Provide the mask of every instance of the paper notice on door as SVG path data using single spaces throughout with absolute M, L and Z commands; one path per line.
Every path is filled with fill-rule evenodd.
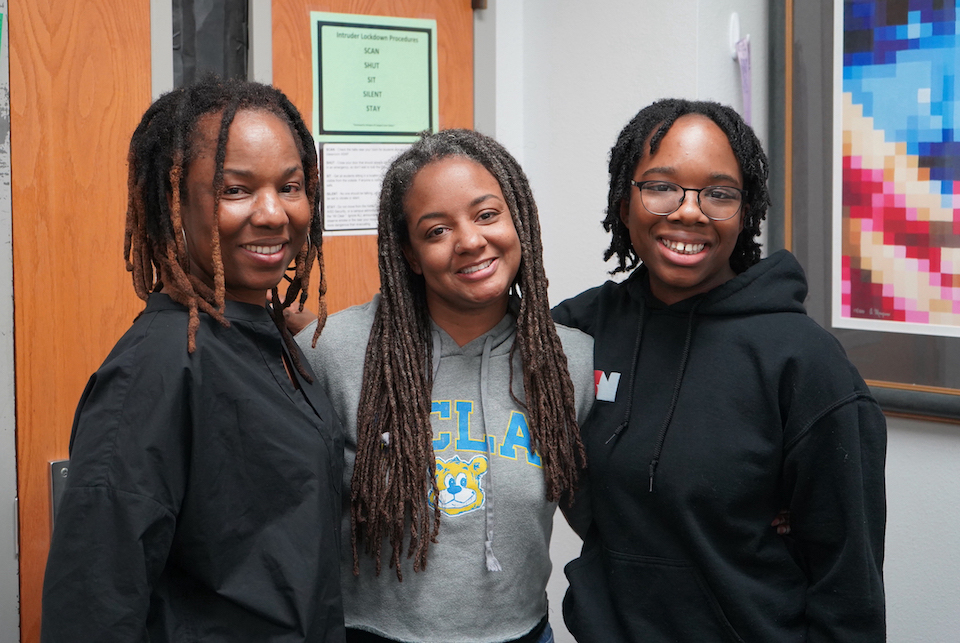
M 324 143 L 320 150 L 322 161 L 321 177 L 323 186 L 322 207 L 325 234 L 338 235 L 352 235 L 377 234 L 379 198 L 383 176 L 392 161 L 411 145 L 407 144 L 384 144 Z

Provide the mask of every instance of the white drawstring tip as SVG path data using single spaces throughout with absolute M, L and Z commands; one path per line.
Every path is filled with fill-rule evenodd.
M 494 572 L 499 572 L 503 570 L 499 562 L 495 556 L 492 549 L 492 541 L 488 540 L 485 543 L 485 549 L 486 565 L 487 571 Z

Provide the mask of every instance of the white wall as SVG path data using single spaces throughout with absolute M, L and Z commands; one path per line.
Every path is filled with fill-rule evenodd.
M 739 68 L 730 51 L 728 29 L 730 13 L 739 13 L 742 33 L 750 35 L 753 58 L 753 122 L 762 140 L 766 140 L 767 9 L 765 0 L 675 0 L 669 4 L 655 0 L 603 0 L 587 3 L 574 0 L 489 0 L 489 9 L 476 13 L 476 128 L 499 139 L 521 162 L 531 181 L 540 211 L 551 298 L 555 303 L 603 280 L 608 267 L 600 259 L 609 241 L 601 226 L 606 199 L 607 154 L 621 128 L 642 107 L 659 98 L 674 97 L 717 100 L 742 110 Z
M 959 425 L 888 418 L 887 492 L 888 515 L 884 572 L 887 602 L 888 640 L 892 643 L 928 643 L 960 640 L 960 531 L 956 528 L 953 512 L 960 504 L 960 429 Z
M 731 11 L 740 13 L 742 34 L 750 34 L 753 63 L 753 123 L 763 141 L 767 142 L 768 4 L 766 0 L 594 0 L 489 0 L 489 9 L 476 12 L 476 128 L 497 138 L 518 158 L 530 178 L 540 210 L 551 300 L 556 303 L 608 278 L 601 257 L 609 241 L 600 224 L 606 201 L 608 152 L 621 128 L 640 108 L 659 98 L 678 97 L 719 100 L 742 110 L 738 67 L 728 51 L 728 24 Z M 953 528 L 952 509 L 960 505 L 960 425 L 890 419 L 887 476 L 889 510 L 885 571 L 890 642 L 900 643 L 960 640 L 960 532 Z M 559 518 L 552 548 L 555 571 L 548 590 L 551 600 L 551 620 L 560 643 L 573 641 L 563 627 L 560 604 L 565 585 L 561 567 L 579 552 L 579 541 Z

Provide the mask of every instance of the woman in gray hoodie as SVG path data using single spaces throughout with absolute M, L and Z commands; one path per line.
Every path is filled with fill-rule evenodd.
M 556 503 L 573 489 L 584 460 L 578 427 L 594 399 L 592 340 L 583 333 L 555 325 L 550 318 L 537 212 L 527 179 L 513 157 L 495 141 L 471 130 L 448 130 L 425 137 L 394 161 L 384 178 L 379 217 L 379 264 L 382 292 L 370 302 L 330 316 L 319 338 L 311 325 L 297 336 L 347 429 L 343 532 L 342 577 L 348 641 L 461 641 L 466 642 L 551 641 L 545 589 L 550 572 L 549 543 Z M 381 572 L 383 547 L 387 546 L 394 574 Z

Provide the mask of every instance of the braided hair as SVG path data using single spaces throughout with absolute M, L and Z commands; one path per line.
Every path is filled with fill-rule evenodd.
M 283 311 L 298 297 L 301 310 L 308 294 L 310 267 L 316 260 L 320 272 L 318 334 L 326 318 L 325 291 L 321 246 L 322 238 L 319 208 L 319 181 L 317 155 L 312 137 L 299 112 L 281 91 L 267 85 L 235 79 L 223 80 L 208 74 L 191 85 L 164 94 L 149 107 L 132 136 L 128 157 L 128 198 L 124 250 L 127 271 L 131 271 L 135 293 L 146 302 L 151 293 L 165 289 L 173 299 L 189 309 L 188 352 L 195 351 L 200 312 L 204 312 L 226 327 L 230 324 L 224 316 L 226 293 L 219 229 L 219 203 L 224 190 L 223 167 L 230 126 L 239 111 L 247 110 L 267 112 L 276 116 L 289 126 L 300 155 L 306 180 L 305 190 L 312 216 L 307 240 L 296 256 L 294 275 L 282 300 L 275 285 L 270 312 L 301 375 L 310 380 L 293 347 L 293 340 L 283 320 Z M 207 115 L 219 115 L 220 123 L 216 144 L 214 183 L 214 226 L 212 241 L 213 288 L 191 273 L 183 227 L 181 206 L 186 194 L 186 175 L 201 143 L 198 122 Z
M 514 158 L 494 140 L 471 130 L 446 130 L 423 138 L 394 161 L 384 177 L 380 202 L 378 247 L 381 294 L 367 348 L 359 407 L 356 462 L 351 486 L 353 571 L 359 574 L 358 541 L 376 560 L 376 571 L 380 574 L 382 541 L 388 536 L 392 550 L 390 563 L 401 581 L 401 551 L 407 538 L 415 572 L 425 568 L 429 542 L 437 540 L 440 516 L 439 502 L 430 509 L 427 490 L 438 496 L 431 428 L 432 350 L 430 318 L 427 309 L 425 280 L 411 269 L 402 251 L 409 238 L 404 200 L 418 172 L 427 165 L 452 156 L 470 159 L 484 167 L 499 183 L 521 244 L 521 261 L 513 286 L 521 294 L 515 341 L 511 349 L 510 389 L 514 400 L 527 410 L 532 447 L 542 459 L 548 500 L 554 501 L 573 489 L 585 458 L 576 418 L 574 391 L 563 349 L 550 314 L 537 210 L 527 178 Z M 513 393 L 513 355 L 518 349 L 521 357 L 525 405 Z M 382 434 L 389 434 L 387 446 Z
M 760 223 L 765 217 L 771 199 L 767 188 L 768 162 L 759 140 L 753 131 L 733 108 L 713 102 L 665 99 L 645 107 L 624 127 L 610 153 L 609 169 L 610 179 L 606 215 L 603 221 L 604 229 L 612 233 L 610 247 L 604 252 L 604 261 L 617 255 L 618 265 L 611 273 L 630 271 L 638 265 L 640 259 L 632 245 L 628 230 L 620 218 L 621 203 L 631 197 L 631 178 L 645 151 L 648 138 L 651 153 L 656 153 L 663 138 L 678 118 L 690 114 L 703 115 L 715 123 L 726 135 L 744 178 L 744 188 L 747 194 L 743 209 L 743 225 L 730 258 L 730 266 L 738 274 L 760 261 L 760 244 L 754 240 L 760 233 Z

